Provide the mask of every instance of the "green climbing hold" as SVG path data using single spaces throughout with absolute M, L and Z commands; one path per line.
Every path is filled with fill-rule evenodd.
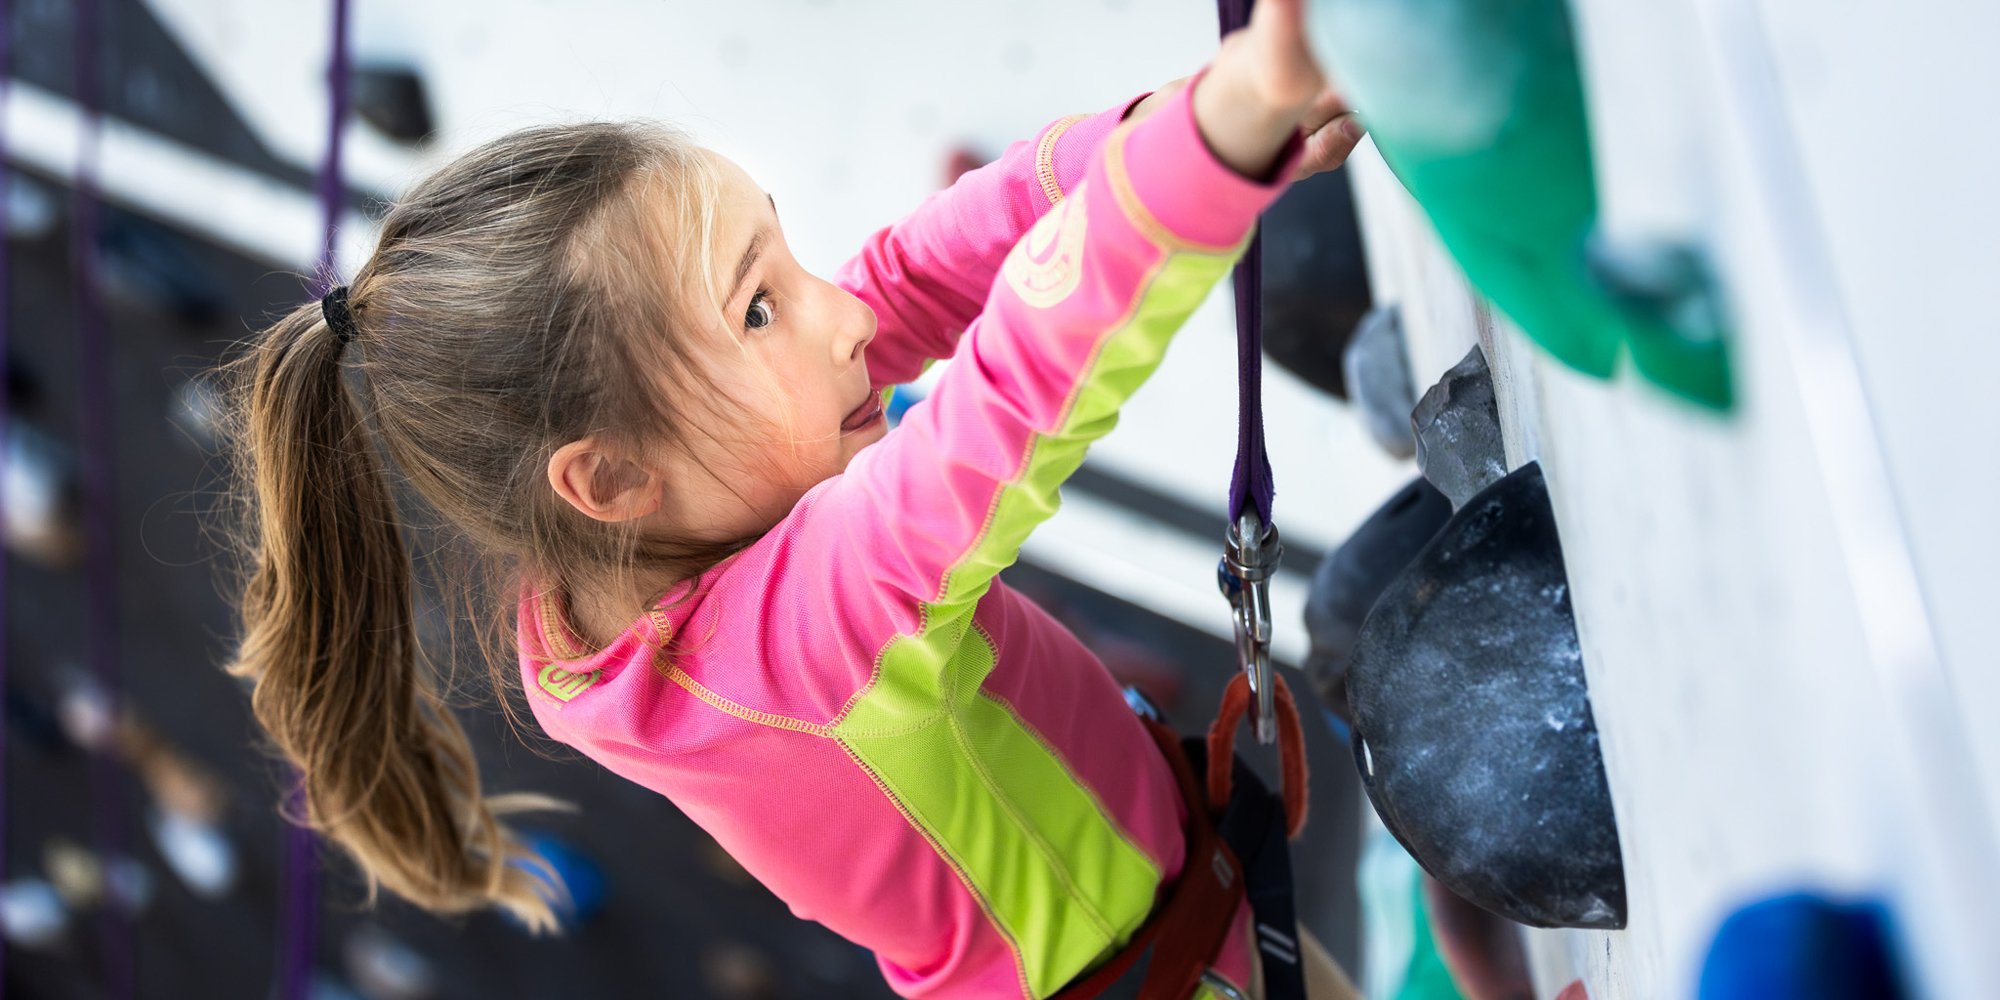
M 1429 216 L 1439 236 L 1476 288 L 1539 345 L 1571 368 L 1609 379 L 1628 348 L 1641 374 L 1687 400 L 1725 411 L 1733 404 L 1726 343 L 1719 322 L 1688 323 L 1680 306 L 1692 299 L 1713 303 L 1708 287 L 1663 289 L 1620 280 L 1616 262 L 1603 267 L 1590 251 L 1598 213 L 1584 96 L 1564 0 L 1316 0 L 1312 23 L 1316 43 L 1365 121 L 1387 163 Z

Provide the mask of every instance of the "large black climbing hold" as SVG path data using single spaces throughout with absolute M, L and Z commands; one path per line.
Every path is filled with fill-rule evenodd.
M 356 114 L 390 138 L 406 144 L 415 144 L 424 140 L 435 128 L 423 80 L 413 68 L 397 65 L 360 65 L 352 73 L 351 94 Z
M 1362 628 L 1349 675 L 1355 754 L 1364 786 L 1386 826 L 1430 874 L 1462 897 L 1516 922 L 1543 927 L 1623 928 L 1626 899 L 1618 834 L 1593 720 L 1556 524 L 1541 469 L 1531 462 L 1474 496 L 1382 595 Z
M 1490 372 L 1480 348 L 1475 346 L 1461 361 L 1450 369 L 1422 396 L 1411 413 L 1417 463 L 1425 478 L 1449 497 L 1454 510 L 1507 473 L 1505 450 Z
M 1264 351 L 1274 362 L 1321 390 L 1346 400 L 1350 394 L 1342 372 L 1342 353 L 1357 324 L 1371 306 L 1372 300 L 1353 200 L 1344 171 L 1335 170 L 1293 184 L 1260 222 Z
M 1414 455 L 1416 443 L 1409 418 L 1415 402 L 1399 308 L 1393 305 L 1374 308 L 1361 322 L 1343 353 L 1343 370 L 1350 398 L 1371 438 L 1388 453 L 1401 459 Z
M 1363 623 L 1380 595 L 1448 520 L 1453 510 L 1446 496 L 1421 477 L 1399 490 L 1363 523 L 1338 548 L 1328 553 L 1314 573 L 1307 599 L 1305 617 L 1311 644 L 1303 667 L 1323 702 L 1343 718 L 1347 717 L 1346 672 Z

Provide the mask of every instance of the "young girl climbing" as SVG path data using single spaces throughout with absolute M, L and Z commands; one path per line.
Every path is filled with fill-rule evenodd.
M 1257 216 L 1294 177 L 1339 165 L 1360 136 L 1303 43 L 1301 0 L 1265 0 L 1201 75 L 1093 116 L 1061 119 L 877 234 L 828 282 L 791 258 L 773 200 L 734 164 L 652 124 L 533 127 L 477 148 L 412 188 L 384 219 L 379 246 L 346 286 L 282 319 L 240 361 L 238 449 L 251 503 L 243 641 L 231 669 L 256 680 L 252 706 L 278 747 L 303 773 L 307 820 L 355 859 L 370 882 L 439 912 L 498 906 L 539 927 L 553 924 L 552 886 L 500 819 L 541 799 L 484 794 L 467 742 L 429 676 L 392 481 L 404 483 L 495 570 L 493 589 L 515 612 L 503 674 L 516 670 L 545 733 L 671 800 L 794 910 L 873 950 L 892 987 L 909 997 L 1049 997 L 1119 952 L 1173 889 L 1184 868 L 1189 804 L 1166 757 L 1096 658 L 1052 618 L 996 579 L 1184 320 L 1240 255 Z M 1228 986 L 1255 995 L 1247 907 L 1217 954 L 1201 957 Z M 931 395 L 888 431 L 884 390 L 955 354 Z

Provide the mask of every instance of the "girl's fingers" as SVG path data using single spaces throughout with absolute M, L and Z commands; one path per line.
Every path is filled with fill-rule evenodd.
M 1365 129 L 1357 116 L 1350 112 L 1344 112 L 1327 121 L 1317 129 L 1309 132 L 1304 141 L 1305 147 L 1294 179 L 1299 180 L 1341 166 L 1365 135 Z
M 1328 87 L 1320 93 L 1306 113 L 1300 124 L 1300 128 L 1309 134 L 1323 127 L 1334 118 L 1350 111 L 1340 92 Z
M 1304 0 L 1260 0 L 1252 8 L 1248 25 L 1239 34 L 1245 36 L 1246 47 L 1255 51 L 1255 62 L 1267 97 L 1282 105 L 1298 108 L 1314 100 L 1325 87 L 1324 78 L 1312 55 L 1304 34 Z

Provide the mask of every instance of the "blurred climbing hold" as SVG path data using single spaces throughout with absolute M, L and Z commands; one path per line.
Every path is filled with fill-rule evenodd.
M 1364 787 L 1383 821 L 1423 867 L 1453 892 L 1500 915 L 1531 926 L 1621 928 L 1626 921 L 1626 895 L 1617 827 L 1601 760 L 1555 520 L 1539 465 L 1530 462 L 1471 499 L 1380 597 L 1361 631 L 1349 671 L 1355 754 Z
M 350 83 L 352 106 L 355 115 L 389 138 L 401 143 L 413 145 L 424 141 L 436 128 L 422 77 L 414 67 L 392 63 L 363 63 L 353 67 Z
M 59 943 L 68 928 L 69 914 L 57 889 L 47 880 L 36 878 L 17 878 L 0 885 L 0 936 L 8 944 L 25 949 L 45 948 Z
M 149 818 L 149 831 L 156 849 L 178 879 L 200 898 L 213 899 L 221 897 L 235 886 L 238 871 L 235 847 L 221 827 L 173 811 L 159 810 Z
M 170 228 L 126 211 L 107 211 L 98 239 L 98 256 L 102 291 L 110 298 L 129 304 L 166 313 L 185 325 L 210 327 L 223 317 L 226 292 L 219 279 L 200 263 L 202 256 L 195 241 Z
M 1260 223 L 1264 349 L 1268 357 L 1312 386 L 1344 400 L 1351 397 L 1342 369 L 1342 355 L 1359 322 L 1373 304 L 1352 194 L 1344 170 L 1333 170 L 1293 184 L 1263 216 Z
M 560 837 L 546 832 L 523 833 L 525 845 L 557 876 L 556 884 L 562 886 L 566 897 L 557 901 L 557 914 L 564 928 L 573 928 L 588 922 L 602 909 L 606 893 L 606 881 L 601 867 L 581 850 Z
M 38 429 L 16 418 L 8 423 L 4 445 L 4 457 L 0 457 L 0 510 L 3 514 L 5 544 L 10 551 L 51 569 L 71 566 L 80 558 L 82 549 L 81 490 L 74 458 L 61 444 Z
M 1890 920 L 1882 904 L 1871 900 L 1842 901 L 1808 893 L 1795 893 L 1762 900 L 1735 911 L 1722 923 L 1703 963 L 1697 993 L 1698 1000 L 1893 1000 L 1906 995 L 1899 985 L 1890 941 Z
M 1351 722 L 1347 691 L 1347 670 L 1363 623 L 1379 597 L 1451 517 L 1451 506 L 1444 495 L 1423 479 L 1415 479 L 1393 495 L 1316 567 L 1307 598 L 1304 619 L 1311 643 L 1303 667 L 1323 703 L 1341 719 Z
M 1363 923 L 1362 994 L 1372 1000 L 1463 1000 L 1436 946 L 1422 889 L 1423 872 L 1387 830 L 1371 819 L 1367 822 L 1355 878 Z
M 429 1000 L 438 994 L 439 972 L 430 959 L 380 926 L 369 924 L 358 928 L 347 936 L 341 950 L 346 977 L 353 982 L 360 993 L 374 1000 Z
M 4 203 L 5 234 L 7 238 L 28 241 L 41 240 L 54 231 L 60 219 L 60 210 L 55 195 L 40 182 L 22 173 L 8 169 Z
M 1345 349 L 1341 363 L 1348 395 L 1371 439 L 1386 452 L 1400 459 L 1413 456 L 1416 445 L 1409 418 L 1415 401 L 1399 307 L 1390 305 L 1372 309 L 1362 320 Z
M 1727 410 L 1733 400 L 1725 332 L 1726 317 L 1721 292 L 1702 254 L 1685 244 L 1659 241 L 1609 240 L 1600 231 L 1588 241 L 1586 257 L 1590 276 L 1620 305 L 1628 321 L 1628 343 L 1636 368 L 1649 378 L 1703 404 Z
M 1323 64 L 1337 66 L 1350 103 L 1362 114 L 1385 161 L 1423 209 L 1472 284 L 1529 337 L 1572 369 L 1609 379 L 1629 344 L 1642 374 L 1685 399 L 1724 411 L 1733 404 L 1727 352 L 1719 321 L 1685 326 L 1665 320 L 1673 311 L 1643 305 L 1645 284 L 1606 282 L 1585 263 L 1598 208 L 1585 103 L 1567 6 L 1560 0 L 1316 0 L 1308 23 Z

